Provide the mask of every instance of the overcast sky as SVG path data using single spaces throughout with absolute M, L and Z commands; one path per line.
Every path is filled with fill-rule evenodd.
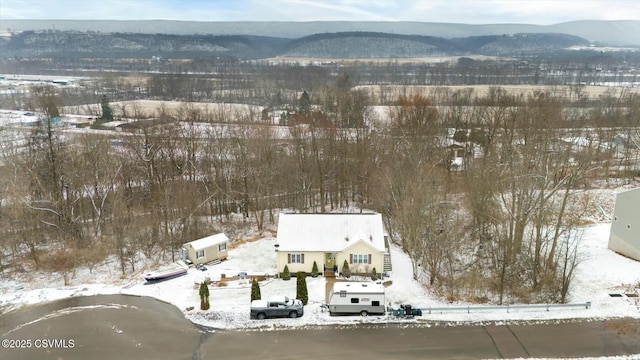
M 505 23 L 523 23 L 545 25 L 574 20 L 640 20 L 640 0 L 425 0 L 0 0 L 0 20 L 5 19 L 89 19 L 144 20 L 157 19 L 195 21 L 413 21 L 482 24 Z

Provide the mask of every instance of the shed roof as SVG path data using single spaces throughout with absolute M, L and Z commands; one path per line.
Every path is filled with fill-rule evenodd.
M 213 235 L 186 243 L 183 245 L 191 245 L 193 249 L 197 251 L 213 246 L 228 242 L 229 240 L 227 236 L 223 233 Z
M 279 217 L 277 241 L 279 251 L 313 251 L 340 252 L 358 242 L 364 243 L 380 252 L 385 252 L 384 232 L 381 214 L 376 213 L 356 214 L 303 214 L 281 213 Z

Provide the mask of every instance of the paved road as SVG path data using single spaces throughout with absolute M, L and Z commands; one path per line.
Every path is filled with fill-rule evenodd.
M 0 316 L 0 332 L 3 340 L 11 340 L 11 346 L 26 346 L 26 340 L 32 341 L 29 349 L 0 348 L 0 359 L 141 359 L 324 359 L 349 357 L 383 359 L 480 359 L 606 356 L 640 354 L 640 321 L 635 319 L 608 321 L 587 321 L 574 323 L 467 326 L 421 326 L 390 324 L 328 327 L 264 332 L 254 331 L 203 331 L 186 320 L 177 308 L 152 299 L 116 295 L 67 299 L 47 304 L 34 306 Z M 24 340 L 21 345 L 15 340 Z
M 116 295 L 112 296 L 80 297 L 57 301 L 43 305 L 32 306 L 26 309 L 0 316 L 0 332 L 4 344 L 5 339 L 18 340 L 31 340 L 31 347 L 16 349 L 0 348 L 0 359 L 147 359 L 192 359 L 200 341 L 201 333 L 176 307 L 148 298 Z M 73 347 L 61 348 L 36 348 L 35 341 L 44 338 L 62 340 L 73 340 Z M 11 344 L 25 347 L 29 344 Z

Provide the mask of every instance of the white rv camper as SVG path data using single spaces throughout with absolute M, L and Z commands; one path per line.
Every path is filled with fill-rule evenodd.
M 331 315 L 342 315 L 359 314 L 364 317 L 370 314 L 385 314 L 385 295 L 383 285 L 379 283 L 369 282 L 335 282 L 329 294 L 328 308 Z

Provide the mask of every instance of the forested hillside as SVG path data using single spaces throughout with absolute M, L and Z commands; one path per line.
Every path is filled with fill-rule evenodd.
M 228 56 L 238 58 L 264 58 L 276 56 L 296 56 L 326 58 L 401 58 L 475 54 L 512 56 L 566 48 L 575 45 L 589 45 L 587 40 L 574 36 L 562 34 L 529 34 L 501 35 L 448 39 L 438 37 L 367 32 L 354 32 L 319 34 L 293 40 L 289 39 L 239 35 L 227 36 L 124 33 L 112 33 L 68 31 L 25 31 L 0 39 L 0 52 L 6 56 L 27 57 L 91 57 L 114 58 L 148 58 L 154 56 L 173 58 L 192 58 L 216 56 Z
M 219 54 L 229 54 L 236 57 L 261 57 L 274 55 L 274 49 L 277 49 L 282 40 L 251 36 L 174 35 L 166 34 L 112 33 L 65 31 L 26 31 L 7 38 L 0 38 L 0 52 L 8 56 L 36 57 L 41 56 L 56 56 L 61 57 L 86 56 L 106 58 L 131 57 L 147 57 L 156 56 L 185 58 Z
M 640 45 L 640 38 L 636 36 L 640 31 L 640 20 L 599 21 L 595 20 L 575 21 L 549 25 L 517 24 L 469 24 L 402 21 L 396 22 L 364 21 L 316 21 L 308 22 L 286 21 L 270 22 L 248 21 L 211 22 L 199 21 L 142 20 L 130 21 L 96 20 L 2 20 L 2 30 L 9 29 L 16 31 L 57 29 L 62 30 L 113 32 L 125 32 L 151 34 L 161 33 L 186 35 L 191 34 L 226 35 L 255 35 L 294 39 L 316 34 L 342 32 L 381 32 L 393 34 L 431 36 L 435 37 L 452 38 L 504 34 L 511 35 L 519 33 L 562 33 L 581 37 L 594 42 L 616 45 Z
M 374 58 L 378 57 L 389 58 L 400 58 L 413 57 L 436 56 L 465 52 L 464 48 L 456 47 L 451 41 L 436 37 L 400 35 L 383 33 L 359 32 L 348 32 L 346 33 L 338 33 L 318 34 L 295 40 L 289 43 L 281 55 L 285 56 L 320 57 L 333 58 Z

